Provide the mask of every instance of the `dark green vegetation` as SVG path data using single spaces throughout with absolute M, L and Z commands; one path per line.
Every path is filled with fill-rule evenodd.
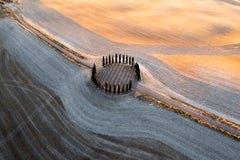
M 94 84 L 100 89 L 105 91 L 106 92 L 116 94 L 120 94 L 127 93 L 131 91 L 133 86 L 137 81 L 141 80 L 140 73 L 140 69 L 138 63 L 134 63 L 134 57 L 128 56 L 129 55 L 114 54 L 116 55 L 111 55 L 104 57 L 103 55 L 102 60 L 102 68 L 97 72 L 96 66 L 94 63 L 92 70 L 92 76 L 91 78 Z

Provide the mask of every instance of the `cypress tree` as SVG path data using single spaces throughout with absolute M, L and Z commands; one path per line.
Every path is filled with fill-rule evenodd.
M 129 90 L 129 84 L 126 84 L 126 92 L 130 91 Z
M 138 72 L 137 63 L 135 63 L 134 67 L 136 71 L 136 74 Z
M 119 54 L 119 63 L 121 63 L 121 54 Z
M 139 67 L 137 62 L 134 67 L 135 67 L 136 71 L 138 71 Z
M 107 93 L 108 89 L 108 85 L 109 84 L 105 83 L 105 90 Z
M 112 88 L 110 84 L 109 85 L 109 92 L 112 93 Z
M 114 85 L 113 93 L 115 94 L 116 92 L 116 85 Z
M 129 85 L 129 90 L 133 89 L 132 88 L 132 80 L 130 80 Z
M 115 63 L 118 63 L 117 58 L 118 56 L 116 52 L 115 57 Z
M 121 92 L 120 85 L 118 85 L 118 94 L 122 93 Z
M 95 75 L 96 73 L 96 67 L 95 62 L 92 70 Z
M 95 84 L 95 75 L 92 69 L 92 73 L 91 78 L 94 84 Z
M 96 76 L 96 67 L 95 62 L 92 69 L 92 74 L 91 78 L 94 84 L 97 85 Z
M 109 64 L 111 64 L 111 56 L 109 54 Z
M 139 81 L 141 79 L 140 74 L 140 69 L 138 63 L 136 63 L 135 66 L 137 77 Z
M 102 62 L 102 66 L 105 66 L 105 59 L 103 55 Z
M 97 85 L 96 75 L 95 77 L 94 75 L 94 84 Z
M 97 85 L 96 76 L 93 72 L 92 74 L 92 80 L 95 85 Z
M 94 73 L 92 68 L 92 73 L 91 78 L 93 81 L 94 77 Z
M 122 85 L 122 93 L 125 93 L 125 85 Z

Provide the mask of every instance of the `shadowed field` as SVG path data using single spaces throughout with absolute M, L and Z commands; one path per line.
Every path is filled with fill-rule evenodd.
M 17 59 L 0 46 L 0 101 L 0 129 L 0 159 L 64 159 L 109 159 L 124 158 L 137 159 L 141 158 L 154 159 L 175 159 L 176 157 L 179 159 L 188 159 L 187 157 L 175 150 L 165 144 L 151 138 L 135 137 L 115 137 L 92 132 L 82 128 L 70 119 L 60 97 L 52 90 L 43 85 L 29 73 L 28 69 L 21 65 Z M 51 61 L 52 64 L 57 62 Z

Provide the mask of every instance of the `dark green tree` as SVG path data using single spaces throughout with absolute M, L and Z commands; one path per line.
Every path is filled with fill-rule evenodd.
M 118 57 L 117 59 L 118 56 L 116 52 L 115 57 L 115 63 L 118 63 L 118 59 L 117 61 Z
M 125 85 L 122 85 L 122 93 L 125 93 Z
M 114 63 L 114 55 L 112 55 L 112 63 Z
M 133 89 L 132 88 L 132 80 L 130 80 L 129 85 L 129 90 Z
M 109 64 L 111 64 L 111 56 L 109 54 Z
M 92 69 L 92 73 L 91 78 L 94 84 L 97 85 L 96 74 L 96 67 L 95 62 Z
M 94 84 L 97 85 L 96 76 L 96 75 L 92 69 L 92 74 L 91 78 Z
M 122 93 L 121 92 L 121 89 L 119 84 L 118 86 L 118 94 Z
M 134 57 L 132 57 L 132 62 L 131 66 L 133 67 L 134 63 Z
M 92 71 L 94 71 L 92 72 L 96 74 L 96 67 L 95 63 L 94 63 Z
M 106 82 L 105 86 L 105 90 L 107 93 L 108 89 L 108 84 Z
M 105 59 L 103 55 L 102 60 L 102 66 L 105 66 Z
M 112 87 L 109 83 L 109 92 L 112 93 Z
M 117 92 L 116 89 L 116 85 L 114 85 L 113 93 L 115 94 Z
M 138 63 L 136 63 L 135 66 L 137 77 L 139 81 L 141 78 L 140 73 L 140 69 Z
M 119 54 L 119 63 L 121 63 L 121 54 Z
M 108 65 L 108 58 L 106 56 L 106 65 Z
M 125 86 L 126 90 L 127 93 L 129 90 L 129 84 L 126 84 L 126 88 Z

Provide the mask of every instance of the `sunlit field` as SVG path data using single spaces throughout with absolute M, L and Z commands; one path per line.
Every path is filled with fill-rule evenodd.
M 240 90 L 239 84 L 240 82 L 240 55 L 219 56 L 199 55 L 169 55 L 157 54 L 153 54 L 153 56 L 161 60 L 168 65 L 173 68 L 177 71 L 188 77 L 200 80 L 210 84 L 217 85 L 220 87 L 230 87 L 231 89 L 235 89 Z
M 240 9 L 236 5 L 223 1 L 201 0 L 174 0 L 170 1 L 166 0 L 156 1 L 145 0 L 137 1 L 132 1 L 122 0 L 124 1 L 96 0 L 67 0 L 63 1 L 55 0 L 43 0 L 42 3 L 46 6 L 54 9 L 75 21 L 81 25 L 94 32 L 115 42 L 139 44 L 183 45 L 220 45 L 231 44 L 240 42 L 240 16 L 239 18 Z

